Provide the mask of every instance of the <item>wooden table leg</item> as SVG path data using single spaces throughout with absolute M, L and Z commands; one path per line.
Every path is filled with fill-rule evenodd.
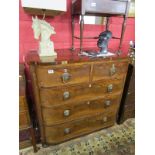
M 36 140 L 35 133 L 33 127 L 29 127 L 31 128 L 28 130 L 30 130 L 30 134 L 32 139 L 31 140 L 33 146 L 34 152 L 37 152 L 38 151 L 38 147 L 36 145 Z
M 83 35 L 84 21 L 84 15 L 81 15 L 80 26 L 80 50 L 82 53 L 83 43 Z
M 122 54 L 121 53 L 122 44 L 124 36 L 125 29 L 126 27 L 126 22 L 127 18 L 128 17 L 124 16 L 124 20 L 123 21 L 121 35 L 120 42 L 118 50 L 118 55 Z
M 71 24 L 72 30 L 72 48 L 71 49 L 72 51 L 75 50 L 74 45 L 74 35 L 75 23 L 74 15 L 72 15 L 72 26 Z
M 109 30 L 109 18 L 111 17 L 106 17 L 106 30 Z

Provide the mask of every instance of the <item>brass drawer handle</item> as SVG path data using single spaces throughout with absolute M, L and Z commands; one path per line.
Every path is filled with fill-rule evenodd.
M 90 105 L 90 101 L 87 101 L 86 104 L 89 105 Z
M 66 116 L 66 117 L 70 115 L 70 110 L 64 110 L 64 116 Z
M 116 73 L 116 69 L 115 64 L 112 64 L 112 67 L 110 69 L 110 74 L 111 76 L 115 74 Z
M 63 97 L 66 101 L 67 98 L 68 100 L 70 96 L 70 94 L 67 90 L 65 93 L 64 91 Z
M 71 75 L 69 74 L 67 69 L 64 69 L 64 73 L 62 75 L 62 81 L 65 83 L 70 80 Z
M 104 118 L 103 116 L 103 121 L 104 123 L 107 122 L 108 118 L 105 116 Z
M 109 84 L 107 88 L 107 90 L 109 93 L 112 92 L 113 89 L 113 85 L 111 84 Z
M 106 100 L 105 103 L 105 107 L 109 107 L 111 105 L 111 101 L 110 100 Z
M 70 132 L 70 128 L 65 128 L 64 131 L 65 134 L 69 134 Z

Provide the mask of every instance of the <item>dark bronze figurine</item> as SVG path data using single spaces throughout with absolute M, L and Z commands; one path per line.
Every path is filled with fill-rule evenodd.
M 101 33 L 100 32 L 99 38 L 97 44 L 97 45 L 100 49 L 100 53 L 105 54 L 109 53 L 108 52 L 108 43 L 109 41 L 112 37 L 112 32 L 107 30 L 105 31 Z

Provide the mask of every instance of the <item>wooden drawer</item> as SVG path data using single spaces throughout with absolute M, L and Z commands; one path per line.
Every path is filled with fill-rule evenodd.
M 71 84 L 82 83 L 86 82 L 87 83 L 89 82 L 90 66 L 91 65 L 83 64 L 74 64 L 72 65 L 60 65 L 54 66 L 50 65 L 46 66 L 41 66 L 41 65 L 36 68 L 36 70 L 38 81 L 38 85 L 41 87 L 50 87 L 62 85 L 67 84 Z
M 70 86 L 51 88 L 53 89 L 48 88 L 40 89 L 40 94 L 41 104 L 45 106 L 49 106 L 54 105 L 61 104 L 69 102 L 71 103 L 76 102 L 83 100 L 88 100 L 97 98 L 102 97 L 108 94 L 119 93 L 123 92 L 122 91 L 123 85 L 123 81 L 121 80 L 104 80 L 92 84 L 90 88 L 89 85 L 86 84 L 74 86 Z M 109 89 L 109 93 L 108 91 Z
M 126 74 L 128 66 L 128 63 L 126 62 L 119 62 L 114 61 L 112 62 L 107 62 L 101 63 L 101 62 L 94 64 L 93 72 L 93 76 L 92 80 L 95 81 L 104 79 L 117 78 L 115 79 L 120 78 L 124 78 Z
M 99 100 L 85 101 L 77 103 L 75 102 L 68 104 L 57 106 L 55 106 L 51 108 L 44 108 L 42 109 L 43 113 L 43 119 L 45 124 L 48 125 L 53 125 L 59 123 L 63 123 L 67 121 L 70 121 L 88 116 L 90 116 L 99 113 L 113 111 L 115 114 L 117 110 L 119 105 L 120 97 L 119 95 L 114 95 L 116 96 L 111 96 L 100 99 Z
M 26 105 L 26 100 L 25 96 L 19 96 L 19 111 L 23 111 L 28 110 L 27 103 Z
M 45 132 L 46 142 L 49 143 L 58 143 L 68 139 L 83 135 L 87 133 L 87 134 L 96 130 L 102 129 L 103 128 L 108 127 L 113 125 L 115 121 L 115 115 L 112 113 L 104 113 L 106 114 L 101 114 L 96 116 L 90 117 L 89 117 L 72 122 L 68 123 L 66 123 L 50 127 L 51 126 L 45 126 Z
M 113 14 L 125 14 L 126 10 L 126 2 L 124 1 L 108 0 L 84 0 L 85 2 L 84 4 L 86 5 L 82 7 L 85 7 L 86 13 L 88 12 L 89 14 L 89 12 L 92 13 L 98 13 L 102 14 L 100 13 Z
M 27 111 L 23 112 L 20 112 L 19 115 L 19 127 L 20 129 L 29 127 L 30 125 L 30 119 Z

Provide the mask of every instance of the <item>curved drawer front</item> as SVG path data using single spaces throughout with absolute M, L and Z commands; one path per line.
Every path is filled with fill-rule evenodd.
M 93 79 L 92 79 L 93 81 L 105 79 L 116 78 L 116 80 L 119 76 L 120 77 L 124 78 L 126 74 L 128 66 L 128 63 L 126 62 L 120 62 L 116 61 L 118 62 L 110 62 L 98 63 L 94 64 L 93 73 Z
M 41 104 L 45 106 L 49 106 L 58 104 L 62 103 L 61 104 L 72 101 L 78 101 L 80 99 L 89 97 L 89 92 L 90 90 L 89 85 L 85 84 L 81 85 L 73 86 L 68 86 L 60 87 L 59 89 L 59 87 L 48 89 L 42 88 L 44 89 L 40 89 L 40 94 Z
M 45 106 L 49 106 L 53 105 L 66 103 L 69 102 L 77 102 L 83 100 L 87 100 L 94 99 L 98 96 L 99 97 L 105 96 L 107 94 L 112 94 L 117 92 L 121 92 L 123 87 L 123 81 L 121 80 L 109 80 L 105 81 L 106 80 L 95 83 L 93 83 L 90 88 L 89 85 L 84 85 L 72 86 L 64 87 L 58 88 L 60 87 L 49 89 L 40 89 L 40 92 L 41 104 Z
M 65 121 L 69 121 L 81 118 L 85 116 L 91 115 L 89 116 L 99 113 L 107 112 L 111 111 L 115 114 L 118 108 L 120 99 L 120 96 L 116 95 L 114 96 L 110 96 L 102 99 L 90 101 L 88 101 L 77 103 L 72 103 L 59 106 L 57 106 L 50 108 L 43 108 L 43 115 L 44 123 L 47 125 L 53 125 L 59 123 L 64 123 Z
M 59 86 L 67 84 L 71 84 L 82 83 L 86 82 L 87 83 L 89 82 L 90 66 L 91 65 L 84 64 L 80 64 L 78 65 L 68 65 L 48 66 L 38 66 L 36 69 L 37 77 L 39 86 L 42 87 L 48 87 Z
M 103 114 L 96 116 L 90 117 L 76 121 L 77 122 L 72 122 L 58 125 L 50 127 L 45 126 L 45 132 L 46 142 L 49 143 L 58 143 L 68 139 L 76 137 L 93 131 L 103 128 L 108 127 L 113 125 L 115 121 L 115 117 L 113 114 L 107 113 L 108 114 Z
M 124 84 L 123 80 L 101 80 L 103 81 L 95 82 L 92 84 L 92 92 L 91 90 L 92 94 L 94 94 L 100 96 L 107 94 L 111 94 L 122 91 Z

